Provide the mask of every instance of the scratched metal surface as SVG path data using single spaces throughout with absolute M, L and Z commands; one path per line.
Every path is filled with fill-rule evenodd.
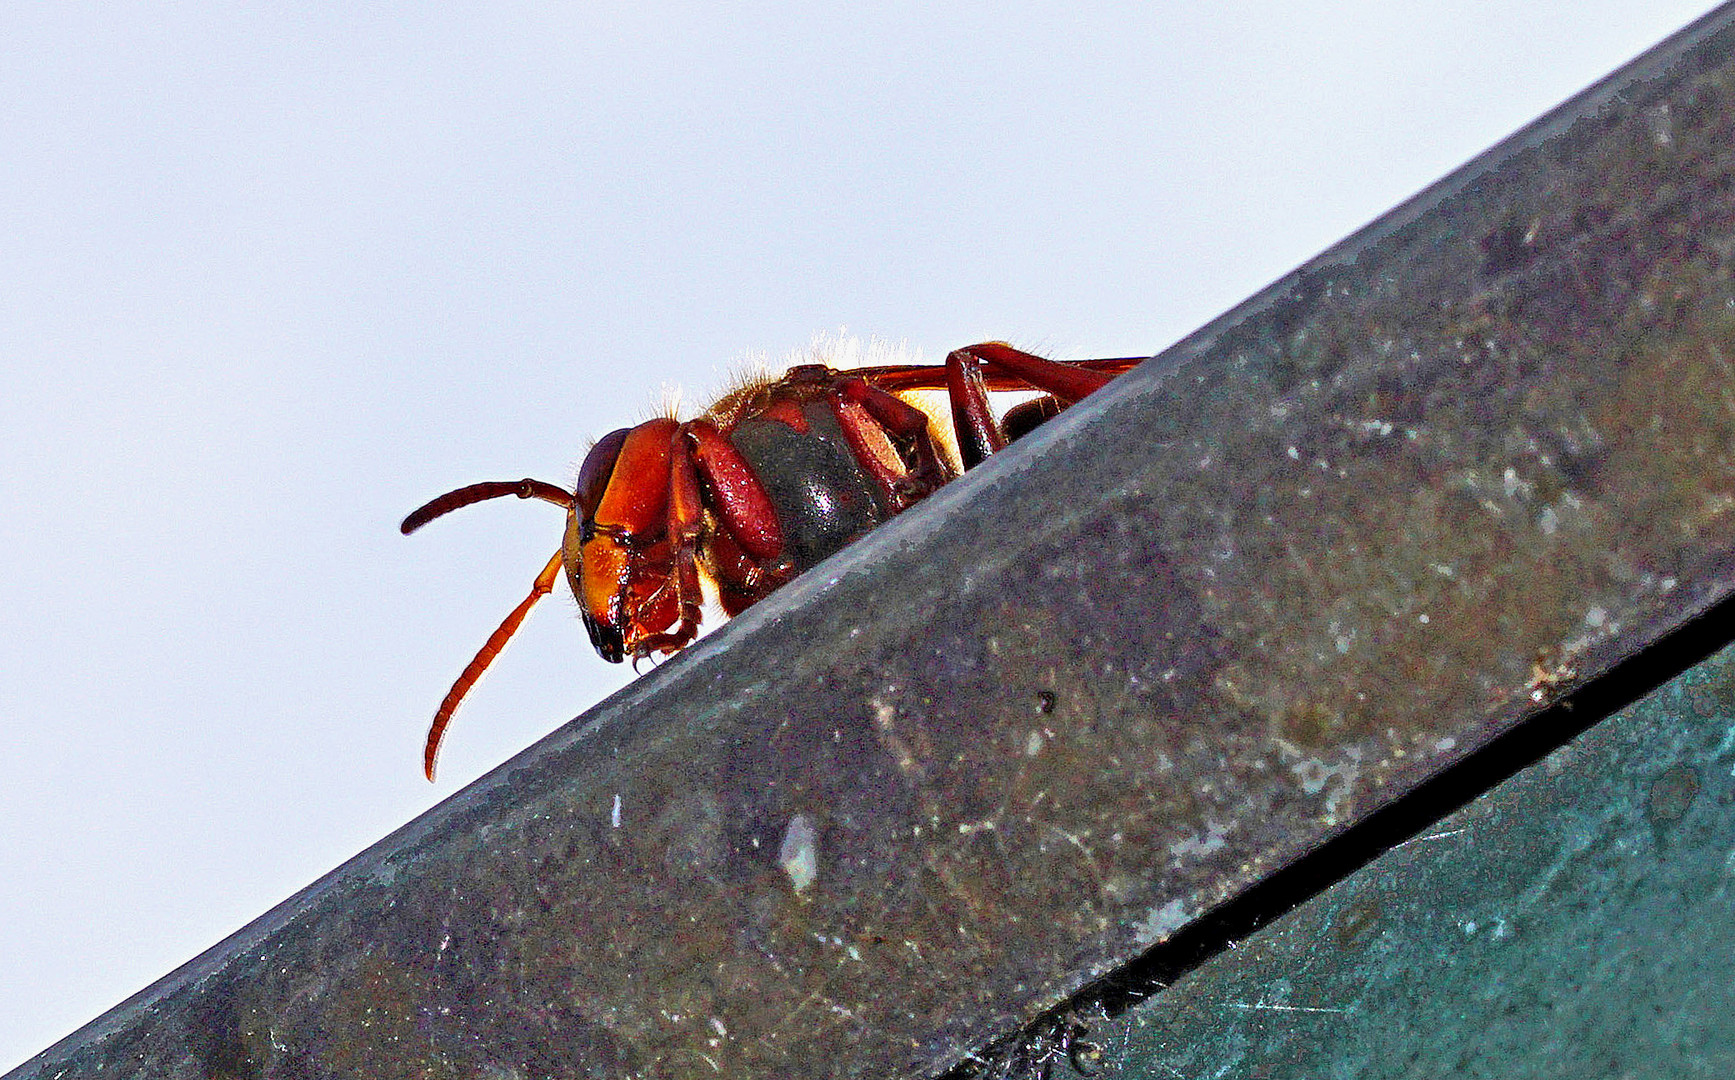
M 1097 1080 L 1170 1080 L 1177 1076 L 1314 1080 L 1323 1077 L 1496 1077 L 1506 1080 L 1576 1076 L 1722 1079 L 1735 1073 L 1735 768 L 1735 649 L 1723 651 L 1148 1000 L 1091 1033 L 1105 1051 Z
M 993 1039 L 1507 728 L 1537 706 L 1730 592 L 1735 579 L 1735 280 L 1735 34 L 1727 8 L 868 538 L 160 983 L 16 1071 L 14 1077 L 923 1077 Z

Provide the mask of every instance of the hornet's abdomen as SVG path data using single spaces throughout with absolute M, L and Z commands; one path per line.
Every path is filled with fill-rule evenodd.
M 883 503 L 873 481 L 852 452 L 832 411 L 818 401 L 801 410 L 809 428 L 803 433 L 780 421 L 751 418 L 739 422 L 728 437 L 750 465 L 770 499 L 784 534 L 784 554 L 798 572 L 804 571 L 892 516 Z

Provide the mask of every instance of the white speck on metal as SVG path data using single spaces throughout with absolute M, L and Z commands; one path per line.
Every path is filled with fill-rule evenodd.
M 1148 945 L 1164 940 L 1190 920 L 1192 916 L 1183 900 L 1175 899 L 1148 913 L 1134 928 L 1134 942 L 1141 946 Z
M 800 895 L 813 884 L 817 876 L 817 832 L 811 819 L 806 814 L 797 814 L 790 821 L 779 849 L 778 863 L 789 876 L 795 893 Z

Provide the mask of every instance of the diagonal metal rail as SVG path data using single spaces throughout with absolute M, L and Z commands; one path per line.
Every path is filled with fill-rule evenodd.
M 941 1071 L 1269 877 L 1731 594 L 1735 567 L 1735 13 L 1723 8 L 906 514 L 11 1075 L 15 1077 L 912 1077 Z

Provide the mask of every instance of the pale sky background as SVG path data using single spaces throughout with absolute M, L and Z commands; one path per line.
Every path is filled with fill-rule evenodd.
M 829 330 L 903 340 L 935 360 L 957 345 L 998 337 L 1062 357 L 1129 355 L 1160 350 L 1704 12 L 1698 0 L 1274 3 L 546 4 L 452 0 L 438 4 L 9 3 L 0 15 L 0 764 L 0 1070 L 12 1067 L 177 966 L 630 679 L 592 654 L 567 595 L 546 602 L 457 718 L 434 787 L 420 777 L 419 748 L 434 705 L 560 541 L 560 511 L 516 499 L 474 508 L 403 539 L 396 522 L 424 499 L 469 482 L 531 475 L 569 484 L 589 439 L 649 414 L 669 382 L 702 399 L 753 351 L 779 358 Z

